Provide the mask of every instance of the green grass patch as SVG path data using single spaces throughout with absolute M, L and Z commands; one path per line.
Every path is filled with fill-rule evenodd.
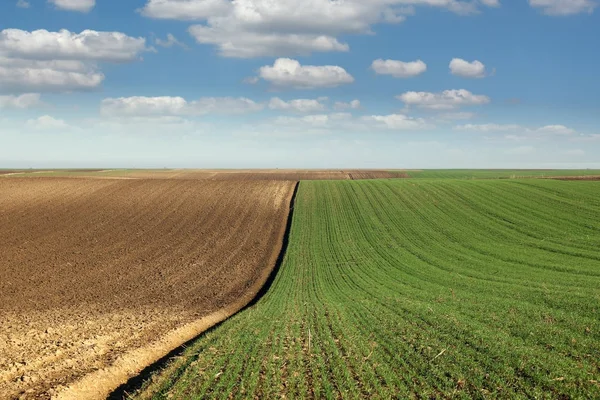
M 600 182 L 533 180 L 414 180 L 302 182 L 298 194 L 288 250 L 283 264 L 269 292 L 253 307 L 243 311 L 201 337 L 138 394 L 140 398 L 216 399 L 229 398 L 492 398 L 600 398 Z

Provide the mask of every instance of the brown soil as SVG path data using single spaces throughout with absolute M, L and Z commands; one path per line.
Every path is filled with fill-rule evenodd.
M 276 169 L 266 170 L 194 170 L 183 169 L 179 170 L 155 170 L 111 171 L 115 174 L 102 174 L 103 178 L 111 175 L 116 176 L 134 178 L 190 179 L 199 180 L 281 180 L 288 181 L 311 180 L 339 180 L 362 179 L 405 178 L 409 177 L 406 172 L 400 171 L 372 170 L 280 170 Z
M 49 398 L 91 372 L 100 372 L 112 365 L 134 365 L 133 370 L 115 375 L 124 379 L 178 345 L 177 340 L 186 340 L 216 315 L 222 319 L 244 305 L 264 283 L 281 247 L 294 182 L 142 179 L 114 179 L 18 178 L 0 179 L 0 341 L 0 398 Z M 156 347 L 151 355 L 138 350 L 154 342 L 165 345 Z
M 26 173 L 37 172 L 34 170 L 0 170 L 0 175 L 14 175 Z

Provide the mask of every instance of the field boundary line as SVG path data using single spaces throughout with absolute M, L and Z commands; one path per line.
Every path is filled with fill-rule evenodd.
M 188 344 L 194 341 L 208 330 L 217 326 L 234 315 L 256 304 L 270 288 L 284 259 L 287 248 L 293 216 L 295 201 L 300 182 L 296 182 L 289 198 L 288 205 L 287 221 L 282 226 L 279 236 L 279 251 L 273 251 L 269 260 L 269 266 L 253 286 L 248 290 L 247 294 L 229 306 L 175 329 L 152 343 L 119 356 L 115 362 L 111 365 L 86 375 L 51 398 L 56 400 L 103 399 L 121 399 L 126 398 L 127 394 L 138 389 L 152 373 L 166 366 L 168 362 L 181 354 Z

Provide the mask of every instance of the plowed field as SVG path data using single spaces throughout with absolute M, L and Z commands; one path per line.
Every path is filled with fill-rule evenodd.
M 307 170 L 285 169 L 243 170 L 203 170 L 185 169 L 143 170 L 120 170 L 65 170 L 32 172 L 26 171 L 13 174 L 19 176 L 48 176 L 71 177 L 117 178 L 136 179 L 171 179 L 216 180 L 281 180 L 288 181 L 311 180 L 351 180 L 372 179 L 407 178 L 408 174 L 404 171 L 368 170 Z
M 180 338 L 189 339 L 200 318 L 218 312 L 218 320 L 226 317 L 249 302 L 267 279 L 280 250 L 294 186 L 293 182 L 136 179 L 132 180 L 115 180 L 12 177 L 0 180 L 0 397 L 48 398 L 88 373 L 122 361 L 129 354 L 179 327 Z M 150 362 L 163 355 L 166 349 L 153 348 L 156 354 L 143 355 Z M 133 359 L 132 375 L 138 367 Z

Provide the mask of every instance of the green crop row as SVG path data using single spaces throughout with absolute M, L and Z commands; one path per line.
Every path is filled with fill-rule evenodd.
M 411 178 L 444 179 L 508 179 L 531 178 L 559 177 L 564 176 L 600 176 L 600 170 L 591 170 L 587 169 L 583 170 L 515 170 L 499 169 L 495 170 L 491 169 L 447 169 L 443 170 L 410 170 L 406 172 Z
M 487 398 L 600 398 L 600 182 L 571 182 L 538 180 L 388 180 L 384 181 L 324 181 L 302 182 L 298 193 L 288 249 L 282 266 L 270 290 L 259 302 L 203 335 L 176 360 L 149 382 L 135 397 L 188 399 L 221 398 Z

